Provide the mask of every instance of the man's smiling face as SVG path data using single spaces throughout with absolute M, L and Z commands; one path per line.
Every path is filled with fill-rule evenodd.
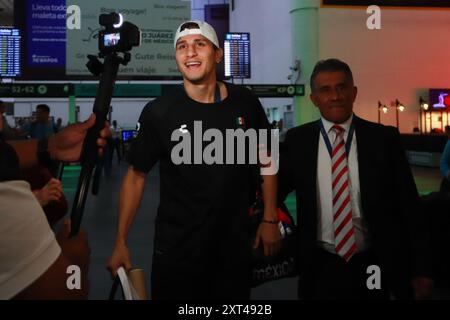
M 193 83 L 199 84 L 200 83 L 207 83 L 215 74 L 215 65 L 220 62 L 223 54 L 221 49 L 217 49 L 208 39 L 201 35 L 192 34 L 194 35 L 187 35 L 181 38 L 177 42 L 175 56 L 177 65 L 179 70 L 185 79 Z

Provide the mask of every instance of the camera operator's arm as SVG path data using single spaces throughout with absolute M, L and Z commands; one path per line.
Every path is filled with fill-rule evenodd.
M 61 248 L 61 253 L 55 262 L 34 282 L 13 298 L 16 299 L 26 299 L 39 300 L 56 299 L 61 300 L 70 299 L 74 299 L 78 300 L 87 298 L 89 285 L 88 280 L 88 274 L 90 255 L 90 247 L 89 247 L 86 233 L 82 229 L 76 237 L 69 238 L 70 230 L 70 220 L 66 220 L 60 230 L 56 238 Z M 70 290 L 67 285 L 68 277 L 71 275 L 67 273 L 68 266 L 75 265 L 80 268 L 80 289 L 74 289 Z
M 31 191 L 28 183 L 21 180 L 12 180 L 0 182 L 0 233 L 0 260 L 2 281 L 0 283 L 0 299 L 79 299 L 86 298 L 88 290 L 87 275 L 90 251 L 87 241 L 86 233 L 82 232 L 75 237 L 68 239 L 71 224 L 67 221 L 56 237 L 49 225 L 42 209 Z M 67 272 L 70 265 L 77 265 L 80 269 L 77 274 L 73 274 L 75 282 L 70 280 L 71 274 Z M 74 282 L 81 284 L 70 290 L 71 286 Z
M 84 122 L 71 125 L 56 134 L 49 137 L 47 150 L 49 153 L 51 158 L 60 161 L 77 161 L 80 157 L 83 142 L 89 128 L 91 128 L 95 123 L 95 115 L 93 114 Z M 37 151 L 38 147 L 38 141 L 33 139 L 31 140 L 9 141 L 8 142 L 15 150 L 19 158 L 21 170 L 26 169 L 37 165 L 38 163 Z M 96 140 L 99 147 L 104 147 L 106 144 L 106 140 L 110 135 L 109 124 L 105 122 L 105 127 L 101 130 L 99 139 Z M 102 154 L 102 149 L 100 149 L 98 154 Z
M 131 262 L 128 249 L 126 243 L 126 238 L 129 230 L 132 224 L 138 208 L 140 204 L 147 177 L 147 174 L 135 170 L 130 166 L 124 179 L 120 191 L 118 228 L 115 245 L 112 255 L 107 263 L 107 267 L 114 277 L 118 268 L 122 266 L 128 271 L 131 267 Z

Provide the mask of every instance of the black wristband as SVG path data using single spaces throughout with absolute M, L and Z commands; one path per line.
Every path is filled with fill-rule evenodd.
M 47 167 L 51 165 L 53 163 L 49 153 L 48 150 L 48 138 L 38 139 L 37 152 L 37 156 L 39 163 L 40 164 Z
M 262 219 L 261 223 L 262 222 L 263 223 L 274 224 L 278 224 L 279 222 L 279 220 L 270 220 Z

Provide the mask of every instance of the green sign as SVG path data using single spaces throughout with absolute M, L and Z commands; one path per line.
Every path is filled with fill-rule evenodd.
M 116 84 L 113 93 L 113 97 L 156 97 L 161 95 L 161 85 L 155 84 Z M 75 95 L 78 97 L 95 97 L 97 93 L 98 84 L 75 84 Z
M 169 92 L 176 86 L 181 84 L 165 84 L 161 85 L 157 84 L 116 84 L 114 90 L 113 97 L 156 97 L 160 96 L 164 93 Z M 263 98 L 267 98 L 302 96 L 304 95 L 304 85 L 253 85 L 242 85 L 252 91 L 257 96 Z M 98 84 L 75 84 L 75 95 L 78 97 L 96 97 Z
M 0 97 L 45 97 L 50 98 L 67 97 L 71 95 L 78 97 L 96 97 L 97 94 L 98 84 L 93 83 L 87 84 L 27 84 L 22 83 L 18 84 L 0 84 Z M 164 92 L 169 92 L 175 86 L 179 86 L 179 84 L 116 84 L 114 88 L 113 97 L 118 97 L 139 98 L 160 97 Z M 239 85 L 245 87 L 252 91 L 257 97 L 264 98 L 274 98 L 300 96 L 304 96 L 304 85 L 279 85 L 249 84 L 247 85 Z
M 251 91 L 257 96 L 263 98 L 273 97 L 271 98 L 281 97 L 304 96 L 304 85 L 253 85 L 243 85 Z
M 67 97 L 73 93 L 73 84 L 27 84 L 23 83 L 17 84 L 0 84 L 0 97 L 14 97 L 18 98 L 25 97 L 46 97 L 50 98 L 59 97 Z

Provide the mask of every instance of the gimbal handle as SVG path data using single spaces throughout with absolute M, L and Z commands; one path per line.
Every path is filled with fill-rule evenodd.
M 80 227 L 88 191 L 91 177 L 94 169 L 97 168 L 96 173 L 94 176 L 93 189 L 95 195 L 98 191 L 99 181 L 101 174 L 101 159 L 98 155 L 98 146 L 96 141 L 100 132 L 103 128 L 108 114 L 118 70 L 120 64 L 126 64 L 129 60 L 129 55 L 122 57 L 113 52 L 104 56 L 104 62 L 101 71 L 101 75 L 94 104 L 93 111 L 96 116 L 95 125 L 89 129 L 84 141 L 80 160 L 81 166 L 81 170 L 71 213 L 71 237 L 77 235 Z

